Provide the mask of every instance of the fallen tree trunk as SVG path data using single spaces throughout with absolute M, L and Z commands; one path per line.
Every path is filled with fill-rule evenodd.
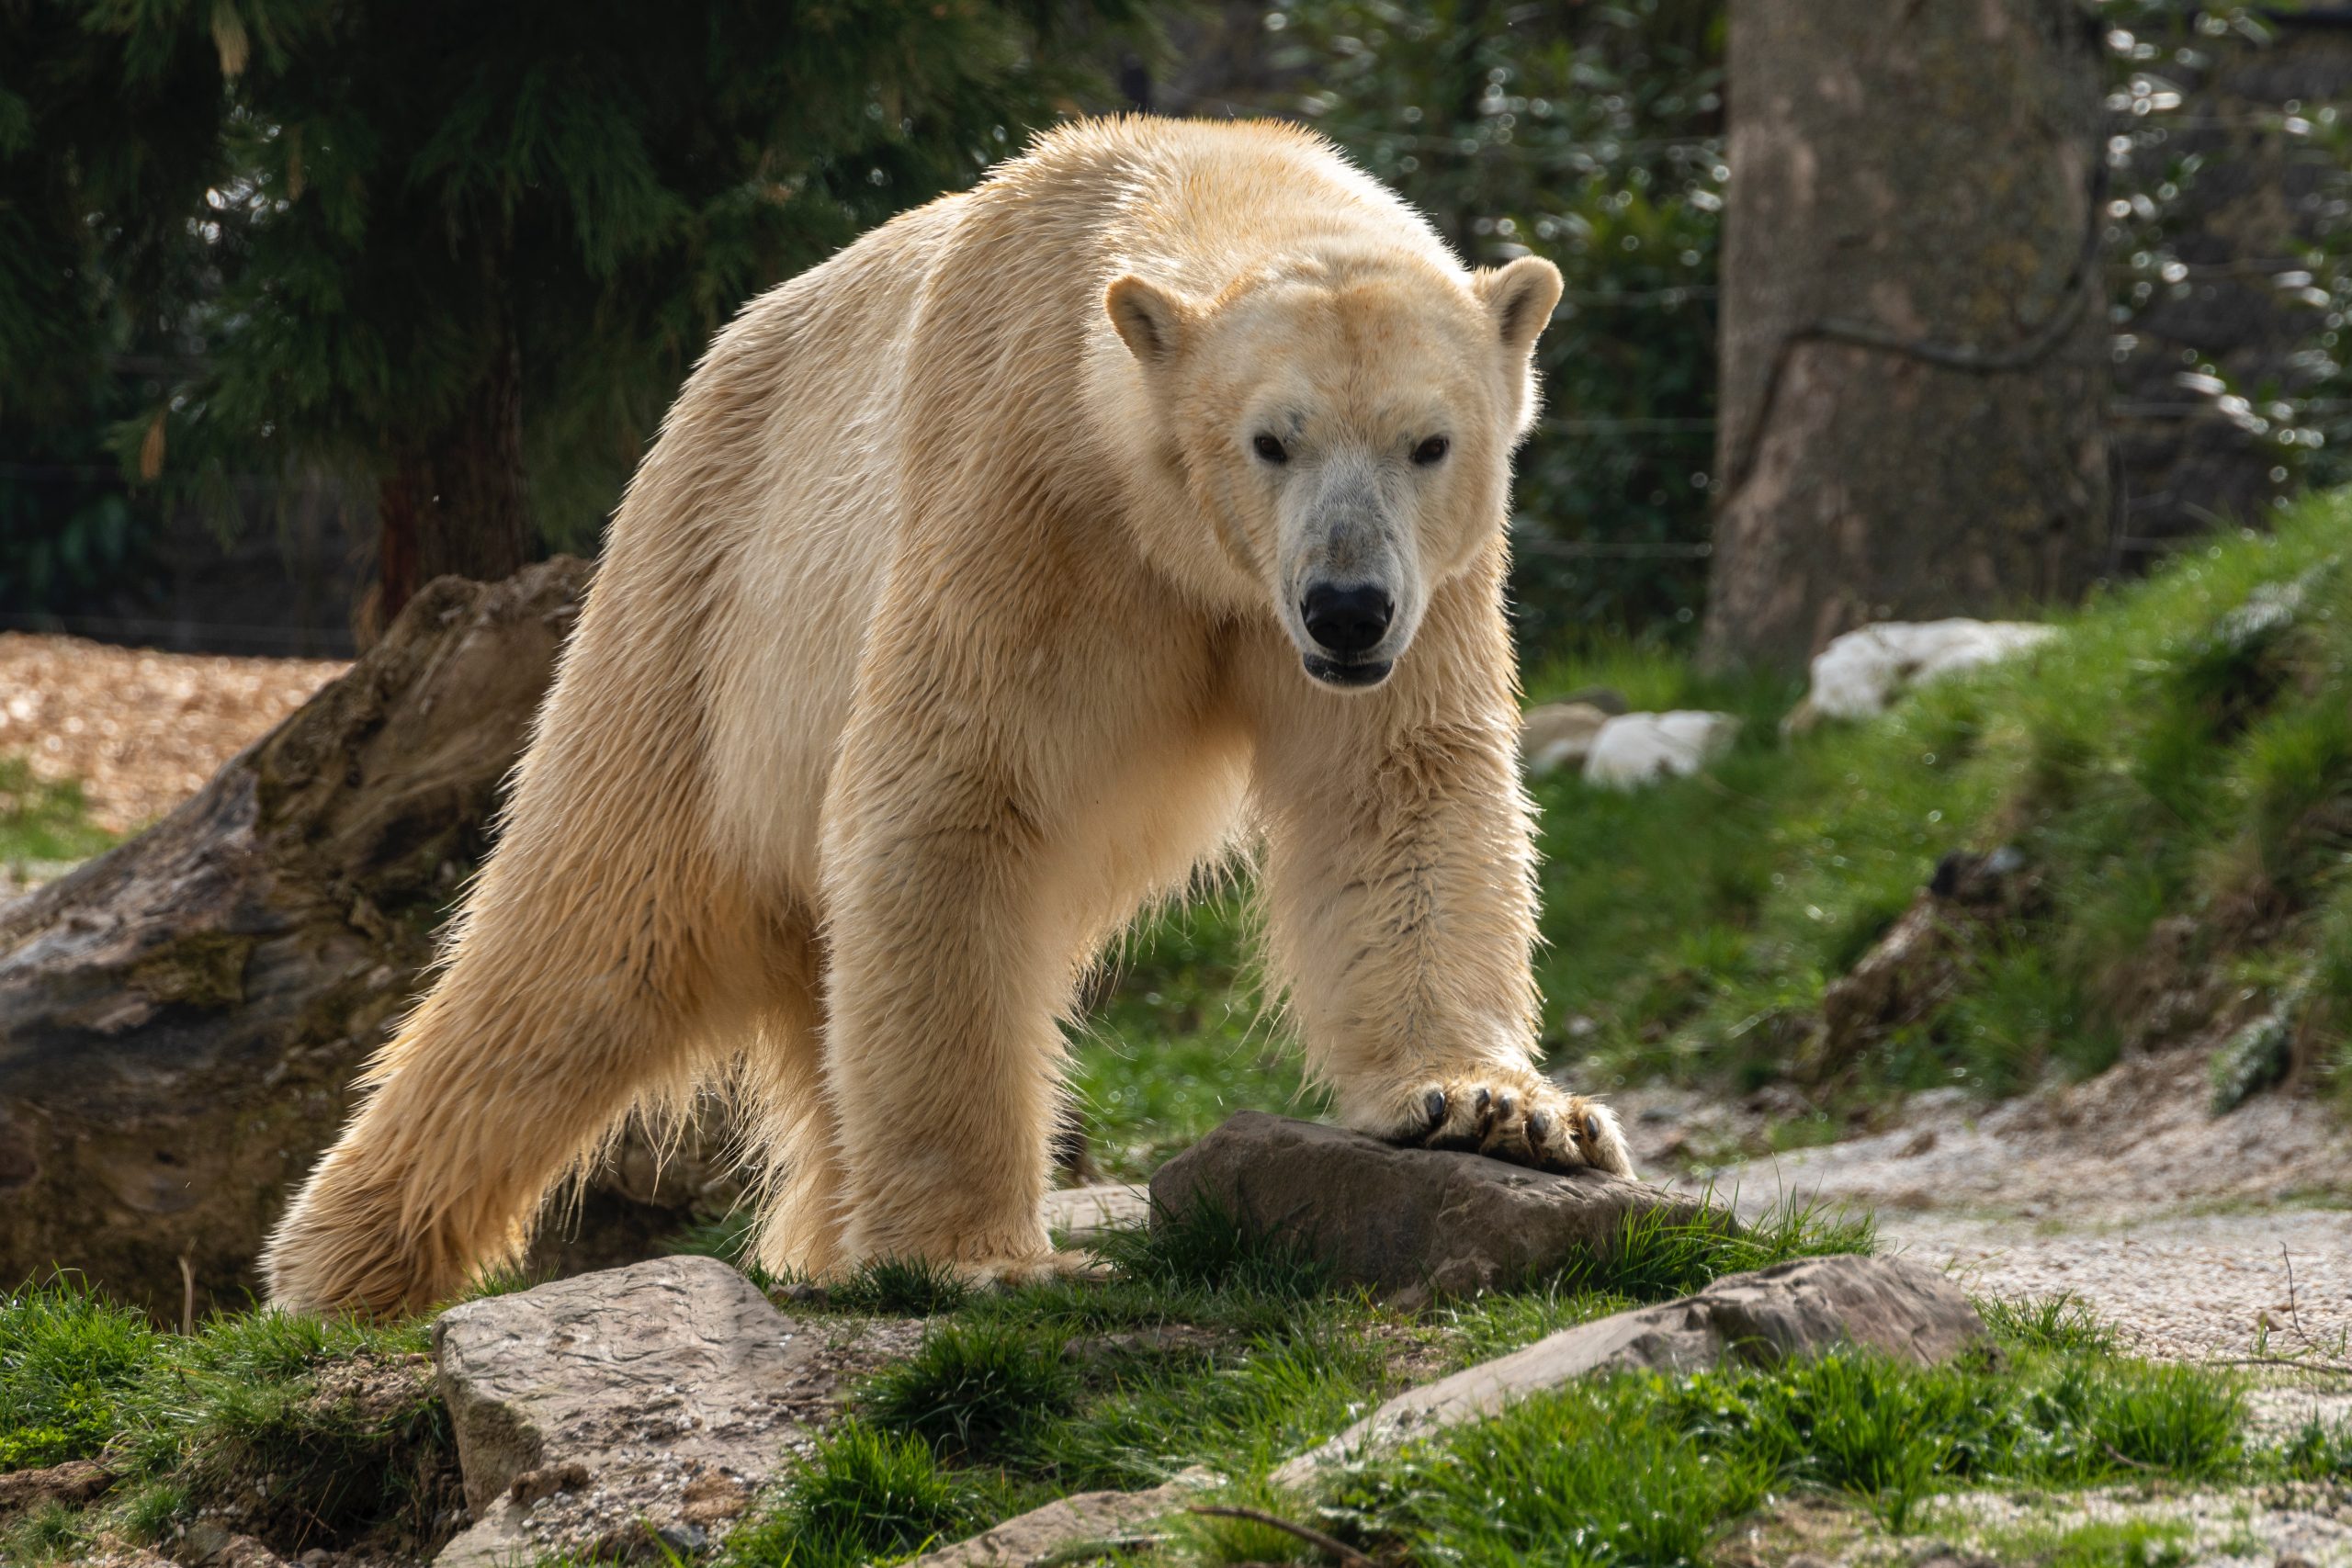
M 259 1283 L 253 1264 L 266 1228 L 350 1108 L 350 1080 L 411 999 L 464 880 L 487 851 L 499 789 L 521 751 L 590 576 L 584 562 L 558 558 L 492 585 L 444 577 L 424 588 L 368 654 L 157 826 L 0 912 L 0 1289 L 64 1268 L 168 1319 L 208 1305 L 242 1306 Z M 585 1195 L 571 1238 L 543 1249 L 542 1264 L 564 1270 L 623 1261 L 731 1195 L 695 1149 L 666 1165 L 627 1149 Z

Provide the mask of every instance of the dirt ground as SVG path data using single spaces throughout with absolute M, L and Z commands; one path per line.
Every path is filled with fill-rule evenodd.
M 195 792 L 224 761 L 271 728 L 323 684 L 349 667 L 341 661 L 191 655 L 128 649 L 68 637 L 0 632 L 0 755 L 23 755 L 36 776 L 48 782 L 79 780 L 94 822 L 119 834 L 157 819 Z
M 2259 1095 L 2228 1116 L 2211 1116 L 2203 1054 L 2190 1049 L 2127 1061 L 2098 1077 L 1988 1107 L 1952 1091 L 1917 1097 L 1893 1132 L 1679 1173 L 1675 1185 L 1713 1187 L 1750 1212 L 1788 1198 L 1874 1212 L 1884 1247 L 1962 1275 L 1974 1291 L 2008 1297 L 2075 1293 L 2117 1325 L 2132 1348 L 2159 1358 L 2209 1359 L 2264 1354 L 2352 1362 L 2352 1136 L 2335 1110 L 2302 1097 Z M 1694 1095 L 1648 1093 L 1622 1097 L 1637 1156 L 1671 1148 L 1724 1115 Z

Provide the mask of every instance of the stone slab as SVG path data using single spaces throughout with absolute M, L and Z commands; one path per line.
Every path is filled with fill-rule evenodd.
M 782 1315 L 742 1274 L 714 1258 L 675 1257 L 557 1281 L 524 1292 L 470 1302 L 443 1314 L 433 1331 L 436 1384 L 452 1415 L 471 1524 L 436 1557 L 436 1568 L 486 1568 L 555 1551 L 622 1557 L 698 1551 L 722 1531 L 830 1410 L 834 1377 L 821 1331 Z
M 1512 1287 L 1590 1252 L 1607 1255 L 1633 1215 L 1660 1212 L 1675 1223 L 1712 1222 L 1736 1229 L 1732 1217 L 1693 1198 L 1590 1168 L 1566 1173 L 1540 1171 L 1471 1154 L 1401 1147 L 1354 1131 L 1254 1111 L 1238 1112 L 1161 1168 L 1149 1184 L 1151 1202 L 1174 1216 L 1204 1201 L 1266 1232 L 1297 1239 L 1329 1259 L 1342 1282 L 1366 1284 L 1412 1299 L 1427 1292 L 1463 1294 Z
M 1498 1414 L 1512 1404 L 1595 1373 L 1636 1370 L 1687 1373 L 1736 1358 L 1764 1364 L 1815 1356 L 1842 1345 L 1863 1345 L 1923 1365 L 1945 1360 L 1983 1338 L 1983 1325 L 1962 1291 L 1945 1277 L 1903 1259 L 1838 1255 L 1804 1258 L 1718 1280 L 1696 1295 L 1574 1325 L 1513 1352 L 1399 1394 L 1331 1440 L 1283 1464 L 1272 1478 L 1282 1487 L 1304 1487 L 1324 1468 Z

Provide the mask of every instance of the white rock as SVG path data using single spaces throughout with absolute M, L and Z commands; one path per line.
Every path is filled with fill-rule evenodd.
M 1662 713 L 1632 713 L 1611 718 L 1597 732 L 1584 765 L 1584 776 L 1589 783 L 1619 789 L 1634 789 L 1663 777 L 1690 775 L 1729 750 L 1738 732 L 1741 721 L 1734 715 L 1693 710 L 1678 710 Z
M 1528 711 L 1522 720 L 1520 751 L 1522 771 L 1532 779 L 1566 770 L 1580 770 L 1586 762 L 1595 738 L 1611 716 L 1599 706 L 1580 701 L 1541 705 Z
M 1956 672 L 1994 662 L 2049 641 L 2057 635 L 2057 628 L 2034 623 L 1985 622 L 1964 617 L 1923 623 L 1880 623 L 1838 637 L 1812 660 L 1810 691 L 1797 715 L 1818 718 L 1860 719 L 1880 715 L 1907 690 Z

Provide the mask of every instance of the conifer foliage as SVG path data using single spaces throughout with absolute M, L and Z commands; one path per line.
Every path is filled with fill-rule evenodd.
M 0 415 L 88 402 L 93 367 L 104 353 L 152 365 L 151 397 L 117 432 L 123 458 L 144 476 L 224 498 L 230 475 L 323 465 L 379 485 L 383 614 L 439 571 L 499 577 L 526 560 L 536 531 L 564 544 L 590 538 L 686 368 L 740 302 L 900 209 L 971 181 L 1046 118 L 1076 106 L 1101 34 L 1133 25 L 1127 0 L 857 0 L 857 4 L 565 0 L 0 0 Z

